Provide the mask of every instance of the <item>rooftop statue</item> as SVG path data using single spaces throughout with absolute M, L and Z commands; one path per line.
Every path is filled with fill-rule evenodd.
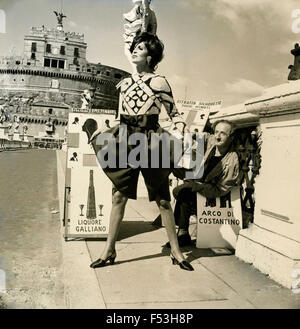
M 66 16 L 62 13 L 57 13 L 59 12 L 55 11 L 54 12 L 56 16 L 58 21 L 58 25 L 61 26 L 63 26 L 63 18 L 64 18 L 68 17 Z

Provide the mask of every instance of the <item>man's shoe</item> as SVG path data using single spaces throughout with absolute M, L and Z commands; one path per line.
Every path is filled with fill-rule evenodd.
M 190 235 L 188 233 L 183 235 L 177 236 L 178 240 L 179 247 L 182 247 L 191 245 L 192 243 Z M 170 242 L 167 242 L 165 245 L 165 247 L 170 248 Z

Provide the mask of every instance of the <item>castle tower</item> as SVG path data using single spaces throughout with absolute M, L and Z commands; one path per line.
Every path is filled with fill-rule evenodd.
M 87 66 L 86 53 L 87 45 L 84 40 L 84 35 L 71 32 L 64 32 L 63 27 L 63 20 L 66 16 L 62 13 L 54 12 L 57 18 L 57 27 L 52 29 L 48 29 L 43 26 L 40 28 L 33 27 L 28 35 L 25 36 L 24 41 L 24 55 L 29 59 L 34 62 L 34 66 L 56 69 L 67 69 L 73 71 L 83 71 Z

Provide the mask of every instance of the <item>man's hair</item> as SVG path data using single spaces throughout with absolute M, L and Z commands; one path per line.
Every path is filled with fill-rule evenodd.
M 143 42 L 144 42 L 148 52 L 148 56 L 152 57 L 151 58 L 151 62 L 150 60 L 149 67 L 154 71 L 157 65 L 162 59 L 163 58 L 164 44 L 160 41 L 158 37 L 149 33 L 145 32 L 140 34 L 135 37 L 132 44 L 130 48 L 130 52 L 132 53 L 137 45 Z
M 219 120 L 214 123 L 212 129 L 213 127 L 213 133 L 215 130 L 216 126 L 220 123 L 224 123 L 230 125 L 231 129 L 230 132 L 230 136 L 234 136 L 235 131 L 236 127 L 234 123 L 230 122 L 229 120 L 221 119 Z

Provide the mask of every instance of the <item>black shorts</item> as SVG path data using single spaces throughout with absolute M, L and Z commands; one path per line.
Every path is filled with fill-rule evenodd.
M 182 141 L 173 138 L 170 144 L 170 134 L 159 126 L 158 121 L 158 115 L 146 115 L 128 116 L 122 115 L 120 124 L 109 129 L 104 133 L 109 133 L 109 138 L 103 146 L 101 141 L 97 142 L 97 138 L 93 139 L 92 144 L 98 160 L 108 158 L 116 159 L 115 166 L 104 166 L 100 164 L 104 172 L 112 182 L 116 190 L 121 192 L 131 199 L 137 199 L 137 185 L 140 172 L 143 175 L 148 192 L 149 200 L 154 202 L 157 198 L 170 201 L 169 181 L 168 177 L 174 169 L 174 164 L 179 162 L 179 153 L 174 151 L 176 146 L 176 150 L 180 150 L 182 146 Z M 119 159 L 123 158 L 128 159 L 128 154 L 137 146 L 133 146 L 128 143 L 129 137 L 136 133 L 142 133 L 145 138 L 145 147 L 146 161 L 146 166 L 137 167 L 133 165 L 126 160 L 123 168 L 119 165 Z M 152 165 L 153 158 L 151 158 L 154 153 L 156 154 L 156 159 L 159 159 L 155 166 Z M 168 156 L 169 162 L 167 166 L 163 163 L 164 156 Z M 156 136 L 166 136 L 161 140 Z
M 148 193 L 149 201 L 153 201 L 157 199 L 162 199 L 167 201 L 171 201 L 170 195 L 169 186 L 169 178 L 170 170 L 155 169 L 147 168 L 137 168 L 113 169 L 109 169 L 105 168 L 107 169 L 103 169 L 105 173 L 112 182 L 116 190 L 127 196 L 128 198 L 133 199 L 137 199 L 137 187 L 140 171 L 143 176 Z

